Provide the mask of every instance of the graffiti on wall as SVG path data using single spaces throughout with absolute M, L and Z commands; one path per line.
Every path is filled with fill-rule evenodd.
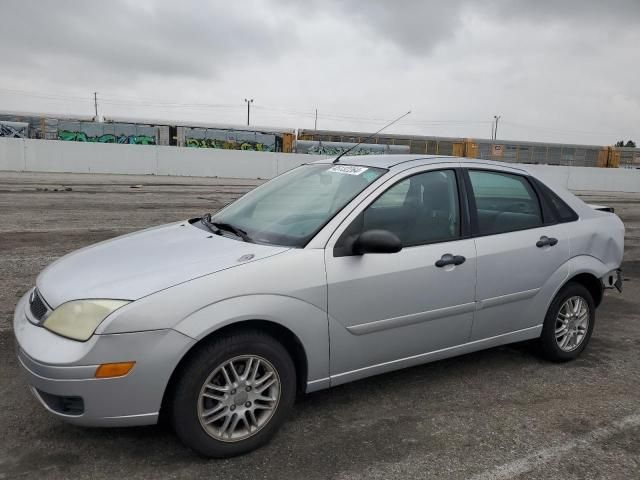
M 145 135 L 124 135 L 107 134 L 92 136 L 87 135 L 86 133 L 81 131 L 59 130 L 58 133 L 58 139 L 64 141 L 75 141 L 82 142 L 105 143 L 129 144 L 146 145 L 156 145 L 156 140 L 153 136 Z
M 185 143 L 187 147 L 202 148 L 209 148 L 233 150 L 258 151 L 266 151 L 270 152 L 274 151 L 274 145 L 268 145 L 259 142 L 245 141 L 240 142 L 227 140 L 213 139 L 206 139 L 186 138 Z
M 341 142 L 325 142 L 306 140 L 298 140 L 296 144 L 296 152 L 301 153 L 332 156 L 336 156 L 344 152 L 357 144 L 353 143 Z M 409 153 L 409 146 L 397 145 L 371 144 L 361 144 L 353 150 L 349 152 L 349 155 L 363 155 L 386 154 L 394 154 Z
M 20 122 L 16 122 L 0 121 L 0 137 L 17 138 L 27 138 L 29 124 Z
M 271 152 L 280 151 L 282 143 L 278 136 L 272 133 L 261 132 L 257 131 L 245 131 L 229 129 L 211 128 L 200 128 L 184 127 L 184 145 L 188 147 L 197 148 L 206 148 L 232 150 Z
M 306 153 L 308 154 L 323 155 L 327 155 L 331 156 L 338 155 L 346 151 L 350 147 L 330 146 L 320 144 L 313 146 L 309 147 Z M 368 148 L 363 148 L 359 147 L 348 153 L 351 155 L 367 155 L 378 154 L 383 153 L 379 150 L 376 150 Z

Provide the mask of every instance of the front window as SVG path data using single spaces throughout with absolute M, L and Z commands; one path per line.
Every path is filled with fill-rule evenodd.
M 302 247 L 339 211 L 370 184 L 386 172 L 384 169 L 340 164 L 318 164 L 301 166 L 268 182 L 247 194 L 212 217 L 211 222 L 232 225 L 237 229 L 242 229 L 254 242 L 295 247 Z
M 453 170 L 428 171 L 414 175 L 394 185 L 378 198 L 363 212 L 362 231 L 378 229 L 389 230 L 399 237 L 404 247 L 454 240 L 460 235 L 460 227 L 457 185 L 455 174 Z
M 361 233 L 370 230 L 386 230 L 392 232 L 401 240 L 403 247 L 408 247 L 455 240 L 460 237 L 460 217 L 456 176 L 453 170 L 438 170 L 416 174 L 393 185 L 364 210 L 344 232 L 336 245 L 338 256 L 350 251 L 350 246 Z

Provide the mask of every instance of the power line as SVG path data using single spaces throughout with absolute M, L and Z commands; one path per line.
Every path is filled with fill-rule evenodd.
M 54 94 L 39 92 L 33 92 L 21 90 L 13 89 L 6 89 L 0 88 L 0 92 L 4 92 L 12 94 L 17 94 L 23 96 L 28 96 L 32 97 L 52 99 L 67 100 L 75 100 L 85 102 L 89 101 L 89 97 L 84 97 L 68 95 L 60 94 Z
M 344 121 L 356 121 L 364 123 L 375 123 L 388 122 L 389 118 L 357 116 L 346 114 L 318 112 L 317 118 Z M 437 120 L 417 119 L 407 122 L 400 122 L 399 125 L 414 125 L 418 126 L 422 125 L 426 126 L 439 125 L 455 125 L 486 124 L 491 122 L 484 120 Z M 291 110 L 282 108 L 265 106 L 254 106 L 254 108 L 265 111 L 273 111 L 284 115 L 293 116 L 304 116 L 312 118 L 316 118 L 316 111 L 305 111 Z
M 104 105 L 142 107 L 178 108 L 199 110 L 214 109 L 238 109 L 242 107 L 236 104 L 171 102 L 139 97 L 129 97 L 106 94 L 101 94 L 100 103 Z M 342 113 L 318 112 L 317 118 L 330 120 L 345 121 L 355 121 L 363 123 L 376 123 L 388 121 L 390 119 L 377 116 L 362 116 Z M 86 97 L 11 89 L 0 89 L 2 91 L 26 96 L 56 100 L 68 100 L 84 102 L 90 102 Z M 401 122 L 405 125 L 424 126 L 450 125 L 457 124 L 464 125 L 485 123 L 484 121 L 462 120 L 424 120 L 416 119 L 409 122 Z M 293 116 L 316 117 L 316 110 L 304 111 L 272 106 L 254 105 L 254 108 L 265 111 L 277 112 L 284 115 Z M 96 99 L 95 93 L 92 102 L 95 114 Z
M 144 107 L 178 108 L 191 109 L 236 109 L 243 108 L 242 105 L 222 104 L 192 104 L 170 103 L 134 102 L 136 101 L 123 101 L 101 100 L 101 103 L 110 105 L 119 106 Z
M 180 109 L 197 111 L 218 110 L 237 110 L 244 107 L 240 104 L 212 103 L 200 103 L 179 102 L 135 96 L 126 96 L 101 93 L 100 104 L 110 106 Z M 314 124 L 317 128 L 317 120 L 327 120 L 333 122 L 345 123 L 378 124 L 390 120 L 379 116 L 368 116 L 334 112 L 317 111 L 313 109 L 308 110 L 264 105 L 252 105 L 262 112 L 279 115 L 301 117 L 314 119 Z M 57 101 L 73 102 L 92 106 L 97 119 L 97 91 L 91 99 L 89 91 L 85 96 L 63 93 L 54 93 L 6 88 L 0 88 L 0 93 Z M 493 121 L 485 120 L 431 119 L 412 118 L 408 121 L 399 122 L 398 126 L 433 128 L 441 127 L 456 128 L 492 124 L 492 139 L 497 137 L 497 123 L 495 117 Z M 575 135 L 630 136 L 622 132 L 581 130 L 526 124 L 501 120 L 501 124 L 514 128 L 557 134 Z
M 182 107 L 215 108 L 238 108 L 238 105 L 224 104 L 190 103 L 170 102 L 153 100 L 136 97 L 123 97 L 101 94 L 101 103 L 111 105 L 134 106 Z M 95 98 L 83 97 L 75 95 L 55 94 L 14 89 L 8 89 L 0 88 L 0 92 L 15 94 L 22 96 L 55 100 L 61 100 L 87 102 L 95 103 Z

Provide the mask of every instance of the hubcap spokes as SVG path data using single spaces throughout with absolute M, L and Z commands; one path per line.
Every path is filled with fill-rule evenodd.
M 255 434 L 269 421 L 276 409 L 280 398 L 281 390 L 280 380 L 276 370 L 266 359 L 258 356 L 244 355 L 228 360 L 214 370 L 202 386 L 198 400 L 198 416 L 203 429 L 215 439 L 227 442 L 233 442 L 243 440 Z
M 560 349 L 566 352 L 572 351 L 579 347 L 585 338 L 589 325 L 589 307 L 586 301 L 581 297 L 575 296 L 566 300 L 560 308 L 555 324 L 555 335 L 556 341 Z

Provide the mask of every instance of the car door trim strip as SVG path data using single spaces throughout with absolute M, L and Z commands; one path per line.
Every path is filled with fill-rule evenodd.
M 464 304 L 441 308 L 419 313 L 406 315 L 365 323 L 347 327 L 347 330 L 354 335 L 361 335 L 389 329 L 401 327 L 438 319 L 443 317 L 473 312 L 476 308 L 475 302 L 472 302 Z
M 524 300 L 533 297 L 541 290 L 537 288 L 520 292 L 494 297 L 477 302 L 473 302 L 437 309 L 385 319 L 360 324 L 347 327 L 347 330 L 354 335 L 362 335 L 376 332 L 415 324 L 433 320 L 448 316 L 463 314 L 508 303 Z
M 533 297 L 539 292 L 540 288 L 537 288 L 528 290 L 500 296 L 490 298 L 483 300 L 477 302 L 477 310 L 493 307 L 504 304 L 528 299 Z

